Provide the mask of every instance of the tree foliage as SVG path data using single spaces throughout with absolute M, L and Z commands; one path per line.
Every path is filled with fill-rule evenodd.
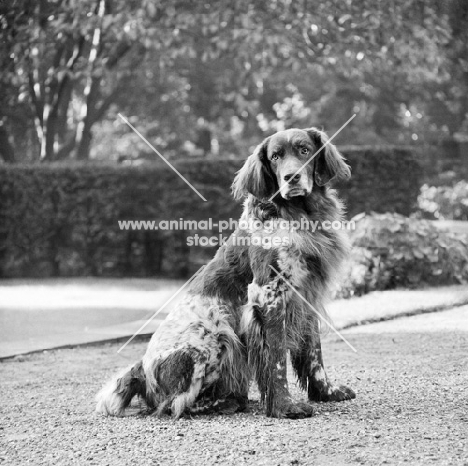
M 437 129 L 446 126 L 448 132 L 459 131 L 466 122 L 466 40 L 467 8 L 462 0 L 417 0 L 388 2 L 333 0 L 293 2 L 289 0 L 191 2 L 187 0 L 128 2 L 121 0 L 14 0 L 0 7 L 2 86 L 0 117 L 17 153 L 28 153 L 29 159 L 52 160 L 66 158 L 87 159 L 90 155 L 108 159 L 147 151 L 126 127 L 117 123 L 117 112 L 125 113 L 166 154 L 244 152 L 265 133 L 291 125 L 318 125 L 334 131 L 355 112 L 360 115 L 343 133 L 342 140 L 360 143 L 411 141 L 415 134 L 424 135 L 424 128 Z

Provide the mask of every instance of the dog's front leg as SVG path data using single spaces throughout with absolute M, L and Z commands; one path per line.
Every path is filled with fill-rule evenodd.
M 287 378 L 287 357 L 285 319 L 286 313 L 284 296 L 285 286 L 280 279 L 276 279 L 263 287 L 252 284 L 249 288 L 250 308 L 247 312 L 249 315 L 247 329 L 247 344 L 250 364 L 254 370 L 262 397 L 265 402 L 267 416 L 282 418 L 299 418 L 310 417 L 314 412 L 312 407 L 309 403 L 294 402 L 289 392 Z
M 297 374 L 300 385 L 303 389 L 307 389 L 309 401 L 325 401 L 323 402 L 349 400 L 355 398 L 356 396 L 353 390 L 346 386 L 333 384 L 329 379 L 325 371 L 322 354 L 320 333 L 316 325 L 315 332 L 304 337 L 304 344 L 302 350 L 291 354 L 292 365 Z
M 288 388 L 287 378 L 285 328 L 285 310 L 282 301 L 282 292 L 280 289 L 281 285 L 277 281 L 264 287 L 265 299 L 265 304 L 262 309 L 264 330 L 265 348 L 265 377 L 261 389 L 262 395 L 265 399 L 266 411 L 267 416 L 276 417 L 281 417 L 286 414 L 291 403 L 291 399 Z
M 317 333 L 312 336 L 310 351 L 310 359 L 309 363 L 310 367 L 310 374 L 308 378 L 308 396 L 310 401 L 340 401 L 349 400 L 355 398 L 356 396 L 353 390 L 346 386 L 342 385 L 336 385 L 330 382 L 324 368 L 321 344 L 320 334 Z

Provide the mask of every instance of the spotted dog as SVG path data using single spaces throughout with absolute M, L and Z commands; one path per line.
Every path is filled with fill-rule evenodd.
M 236 200 L 245 200 L 241 223 L 258 227 L 238 228 L 191 284 L 185 297 L 169 315 L 154 334 L 142 359 L 113 378 L 97 395 L 97 411 L 107 415 L 123 415 L 135 395 L 144 400 L 148 411 L 158 415 L 169 412 L 176 418 L 189 411 L 229 408 L 229 413 L 247 409 L 249 385 L 253 378 L 258 384 L 267 416 L 282 418 L 301 418 L 313 415 L 313 401 L 341 401 L 354 398 L 355 394 L 350 388 L 333 384 L 326 374 L 323 363 L 320 336 L 320 315 L 326 319 L 325 304 L 348 250 L 346 237 L 343 231 L 331 229 L 283 228 L 284 224 L 341 221 L 344 207 L 329 184 L 333 180 L 349 178 L 350 170 L 343 158 L 322 131 L 312 128 L 280 131 L 264 140 L 248 158 L 234 180 L 233 193 Z M 309 402 L 298 402 L 289 394 L 287 378 L 287 357 L 288 351 L 300 385 L 307 392 Z M 322 148 L 309 164 L 305 163 Z

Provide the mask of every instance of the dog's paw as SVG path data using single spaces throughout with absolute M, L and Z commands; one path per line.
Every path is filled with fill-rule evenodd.
M 288 405 L 286 410 L 284 412 L 284 417 L 291 419 L 299 419 L 311 417 L 315 414 L 315 410 L 311 404 L 303 402 L 295 402 L 297 403 L 292 403 Z
M 219 414 L 228 415 L 240 412 L 248 412 L 248 398 L 245 396 L 240 396 L 230 395 L 224 398 L 216 400 L 202 398 L 189 408 L 188 411 L 191 414 Z
M 309 400 L 313 401 L 332 402 L 339 402 L 353 399 L 357 396 L 354 391 L 348 387 L 342 385 L 338 387 L 333 385 L 330 385 L 325 388 L 320 390 L 315 389 L 309 390 Z
M 275 409 L 270 413 L 267 412 L 267 416 L 272 417 L 280 418 L 299 419 L 307 418 L 313 416 L 315 413 L 315 409 L 309 403 L 288 401 L 282 404 Z

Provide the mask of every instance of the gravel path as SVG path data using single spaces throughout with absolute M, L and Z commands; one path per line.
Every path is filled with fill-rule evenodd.
M 160 419 L 149 417 L 104 418 L 94 414 L 94 396 L 103 381 L 114 371 L 139 358 L 145 349 L 145 343 L 131 344 L 120 356 L 116 352 L 118 345 L 60 350 L 20 357 L 0 362 L 2 402 L 0 410 L 0 464 L 94 465 L 213 465 L 309 465 L 401 464 L 468 465 L 468 408 L 467 394 L 468 352 L 468 333 L 456 331 L 397 333 L 393 321 L 380 324 L 381 334 L 347 332 L 347 337 L 358 350 L 356 355 L 341 341 L 330 336 L 324 346 L 325 358 L 330 376 L 357 390 L 357 400 L 335 404 L 317 404 L 317 416 L 304 420 L 278 420 L 265 417 L 258 402 L 258 393 L 252 392 L 251 413 L 226 416 L 200 416 L 175 422 L 168 418 Z M 297 398 L 303 397 L 292 382 L 291 390 Z M 438 314 L 429 314 L 425 318 L 430 319 Z

